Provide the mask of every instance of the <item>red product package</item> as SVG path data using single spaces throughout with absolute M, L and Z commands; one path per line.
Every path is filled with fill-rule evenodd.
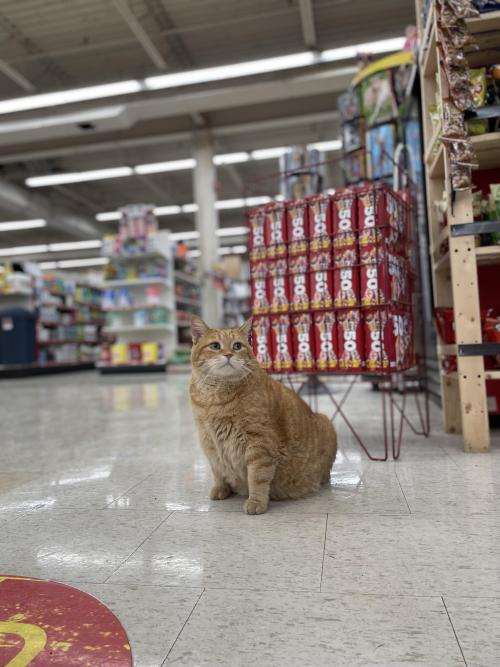
M 404 221 L 400 219 L 403 211 L 402 202 L 386 185 L 374 185 L 358 193 L 358 220 L 359 242 L 360 247 L 378 243 L 385 239 L 386 243 L 395 246 L 399 244 L 404 227 Z
M 310 251 L 316 251 L 322 248 L 327 249 L 331 247 L 331 237 L 333 226 L 332 222 L 331 201 L 327 195 L 318 195 L 308 200 L 308 215 L 309 225 Z
M 364 358 L 363 328 L 360 309 L 350 309 L 337 311 L 338 333 L 338 350 L 339 368 L 344 371 L 352 372 L 356 372 L 362 369 Z
M 309 290 L 309 273 L 295 273 L 288 276 L 289 284 L 290 304 L 291 310 L 295 312 L 300 311 L 308 310 L 310 305 Z
M 249 241 L 250 259 L 253 260 L 265 259 L 267 255 L 264 229 L 265 225 L 265 212 L 263 208 L 259 208 L 251 209 L 248 214 L 249 230 Z
M 277 258 L 279 259 L 267 260 L 267 275 L 272 277 L 275 276 L 284 275 L 287 273 L 288 267 L 286 258 Z
M 266 260 L 261 259 L 256 261 L 250 262 L 250 274 L 252 279 L 257 278 L 263 278 L 267 276 L 268 270 L 268 264 Z
M 391 321 L 389 317 L 387 309 L 368 309 L 364 311 L 365 363 L 367 370 L 376 371 L 380 371 L 390 369 L 396 369 L 397 363 L 394 337 L 392 333 Z
M 288 312 L 290 299 L 289 290 L 289 283 L 286 275 L 280 274 L 268 277 L 268 289 L 270 312 L 273 313 L 279 313 Z
M 314 318 L 315 360 L 316 371 L 332 371 L 336 370 L 338 365 L 337 348 L 337 330 L 335 324 L 335 314 L 333 311 L 323 312 L 314 313 L 313 318 Z
M 269 317 L 265 316 L 253 317 L 252 329 L 253 327 L 252 338 L 254 353 L 261 367 L 267 370 L 272 367 L 271 329 Z
M 309 258 L 310 271 L 322 271 L 331 268 L 332 262 L 332 254 L 330 249 L 326 249 L 322 248 L 311 252 Z
M 360 300 L 360 291 L 359 266 L 346 266 L 334 269 L 334 304 L 336 308 L 352 307 L 358 305 Z
M 269 313 L 269 302 L 267 284 L 266 278 L 256 278 L 251 281 L 252 307 L 252 312 L 254 315 L 265 314 Z
M 299 255 L 306 254 L 308 249 L 308 244 L 307 240 L 308 232 L 308 207 L 305 201 L 301 200 L 288 205 L 286 214 L 287 224 L 287 235 L 289 243 L 289 255 Z
M 310 272 L 310 300 L 312 310 L 327 309 L 332 308 L 333 304 L 333 271 L 330 269 L 322 271 L 314 271 Z
M 375 245 L 367 247 L 361 250 L 360 282 L 360 294 L 362 306 L 382 305 L 392 301 L 407 303 L 409 296 L 409 277 L 405 260 L 390 253 L 380 246 Z
M 314 367 L 314 340 L 312 326 L 312 316 L 308 313 L 301 313 L 292 315 L 293 344 L 295 368 L 298 371 L 312 370 Z
M 414 340 L 413 323 L 411 313 L 409 309 L 399 307 L 391 311 L 389 316 L 391 321 L 392 331 L 392 335 L 394 338 L 394 344 L 397 370 L 404 370 L 410 368 L 415 365 Z
M 271 346 L 273 357 L 273 362 L 272 367 L 275 372 L 284 372 L 293 370 L 293 358 L 292 337 L 289 314 L 282 314 L 270 318 L 271 328 Z
M 333 201 L 333 222 L 334 248 L 346 248 L 355 246 L 356 242 L 357 218 L 356 194 L 353 190 L 345 189 L 335 194 Z
M 286 226 L 285 207 L 283 203 L 278 203 L 271 204 L 265 208 L 265 226 L 264 230 L 265 236 L 265 240 L 267 247 L 267 257 L 270 259 L 286 256 Z

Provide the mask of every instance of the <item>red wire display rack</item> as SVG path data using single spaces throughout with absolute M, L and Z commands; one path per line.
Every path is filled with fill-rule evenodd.
M 420 282 L 413 217 L 413 200 L 411 187 L 396 193 L 386 184 L 376 183 L 291 202 L 276 202 L 248 211 L 254 350 L 262 366 L 296 391 L 307 396 L 312 408 L 317 408 L 319 393 L 327 396 L 333 405 L 332 420 L 341 417 L 364 452 L 371 460 L 399 459 L 405 424 L 415 434 L 427 436 L 429 432 L 429 413 L 425 358 L 425 331 L 421 314 Z M 384 441 L 382 454 L 372 453 L 343 409 L 358 379 L 365 377 L 380 388 Z M 348 379 L 343 392 L 338 399 L 331 388 L 332 381 L 340 375 Z M 410 393 L 416 402 L 417 418 L 411 418 L 408 407 Z

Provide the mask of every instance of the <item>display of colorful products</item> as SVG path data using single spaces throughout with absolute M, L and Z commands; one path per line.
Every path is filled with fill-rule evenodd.
M 254 352 L 263 368 L 274 373 L 292 372 L 389 373 L 404 370 L 414 365 L 412 295 L 412 274 L 409 249 L 409 209 L 406 197 L 381 184 L 358 188 L 350 187 L 329 195 L 321 195 L 298 201 L 268 205 L 249 211 L 250 274 L 251 278 Z

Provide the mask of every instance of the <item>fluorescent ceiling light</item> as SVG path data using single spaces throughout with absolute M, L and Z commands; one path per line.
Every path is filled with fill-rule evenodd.
M 177 205 L 173 205 L 169 206 L 162 206 L 154 208 L 154 214 L 157 216 L 165 216 L 179 214 L 182 212 L 181 207 Z M 101 215 L 108 215 L 106 214 L 98 214 Z
M 334 151 L 342 149 L 342 140 L 333 140 L 331 141 L 326 141 L 309 144 L 309 148 L 315 149 L 319 151 Z
M 130 80 L 49 93 L 14 98 L 0 101 L 0 114 L 4 114 L 35 109 L 39 109 L 73 103 L 141 92 L 146 89 L 155 90 L 218 81 L 279 71 L 354 58 L 359 53 L 382 53 L 400 50 L 405 42 L 403 37 L 331 49 L 316 53 L 308 51 L 282 56 L 213 67 L 184 71 L 170 74 L 147 77 L 144 81 Z
M 15 256 L 25 254 L 32 254 L 43 253 L 48 252 L 48 244 L 38 244 L 40 245 L 23 246 L 4 248 L 0 248 L 0 256 Z
M 198 211 L 198 205 L 194 203 L 190 203 L 192 204 L 187 204 L 182 206 L 182 212 L 185 213 L 193 213 Z
M 102 247 L 102 241 L 98 240 L 87 240 L 89 241 L 72 242 L 52 243 L 48 246 L 50 252 L 58 252 L 74 250 L 93 249 Z
M 222 237 L 228 237 L 232 236 L 245 235 L 249 233 L 248 227 L 232 227 L 228 228 L 219 228 L 217 231 L 217 236 Z
M 195 231 L 187 231 L 185 232 L 171 233 L 169 238 L 173 241 L 186 241 L 195 240 L 199 238 L 199 232 Z
M 118 211 L 112 211 L 110 212 L 106 212 L 98 213 L 96 216 L 96 220 L 100 222 L 105 222 L 112 221 L 121 220 L 123 214 Z
M 227 200 L 220 200 L 215 202 L 215 208 L 219 210 L 228 209 L 234 209 L 243 208 L 245 205 L 245 199 L 229 199 Z
M 142 175 L 181 170 L 191 169 L 195 167 L 196 161 L 192 158 L 178 160 L 154 163 L 137 165 L 134 169 L 136 173 Z
M 219 255 L 220 255 L 243 254 L 247 252 L 247 246 L 243 245 L 239 245 L 235 246 L 231 246 L 233 247 L 228 246 L 222 247 L 218 250 Z
M 187 256 L 191 258 L 199 258 L 201 255 L 201 251 L 197 249 L 192 249 L 194 250 L 190 250 L 187 252 Z
M 49 270 L 56 269 L 57 267 L 57 262 L 55 261 L 48 261 L 44 262 L 39 262 L 38 265 L 40 269 L 45 270 Z
M 121 95 L 125 95 L 140 92 L 143 88 L 142 83 L 137 80 L 129 80 L 125 81 L 74 89 L 57 92 L 21 97 L 0 101 L 0 114 L 10 113 L 29 110 L 62 105 L 72 103 L 98 99 Z
M 57 262 L 57 268 L 77 268 L 81 267 L 94 266 L 105 265 L 109 262 L 109 258 L 99 257 L 94 258 L 79 259 L 69 260 L 63 260 Z
M 215 155 L 213 161 L 215 165 L 224 165 L 241 163 L 246 162 L 250 159 L 250 154 L 245 151 L 240 152 L 236 152 L 232 153 Z
M 285 201 L 285 197 L 281 194 L 278 194 L 274 196 L 274 200 L 280 202 L 281 202 Z
M 274 148 L 259 149 L 251 152 L 251 158 L 255 160 L 260 160 L 267 159 L 278 158 L 287 153 L 289 149 L 286 147 L 276 147 Z
M 311 65 L 319 61 L 318 56 L 310 52 L 302 52 L 294 54 L 238 63 L 233 64 L 187 71 L 170 74 L 148 77 L 144 81 L 146 87 L 152 90 L 162 89 L 210 82 L 255 75 L 269 72 L 278 71 Z
M 21 230 L 37 228 L 41 227 L 45 227 L 48 223 L 43 219 L 33 219 L 29 220 L 24 220 L 4 222 L 0 222 L 0 232 L 14 231 Z
M 57 174 L 53 174 L 27 178 L 25 182 L 27 186 L 32 188 L 89 181 L 131 176 L 134 173 L 131 167 L 124 166 L 120 167 L 79 172 Z
M 272 198 L 268 196 L 257 196 L 253 197 L 248 197 L 245 201 L 246 206 L 250 207 L 251 206 L 258 206 L 264 204 L 270 203 L 272 202 Z

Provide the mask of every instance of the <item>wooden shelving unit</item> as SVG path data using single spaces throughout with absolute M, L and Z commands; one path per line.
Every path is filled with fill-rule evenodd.
M 470 190 L 456 193 L 452 200 L 448 159 L 442 145 L 436 153 L 433 149 L 440 132 L 433 127 L 428 110 L 428 105 L 435 102 L 436 94 L 442 99 L 448 97 L 448 84 L 441 66 L 436 38 L 437 32 L 435 11 L 431 8 L 425 25 L 421 24 L 423 0 L 415 0 L 420 33 L 422 37 L 420 63 L 424 131 L 429 233 L 435 307 L 454 307 L 456 346 L 438 344 L 438 355 L 457 354 L 458 372 L 441 376 L 444 423 L 446 432 L 463 432 L 464 451 L 479 452 L 490 450 L 490 438 L 485 380 L 500 379 L 500 371 L 485 371 L 482 350 L 472 347 L 482 343 L 477 266 L 485 264 L 500 264 L 500 246 L 476 247 L 473 228 L 467 229 L 468 233 L 457 234 L 459 225 L 473 222 L 472 195 Z M 482 14 L 481 18 L 469 21 L 470 29 L 478 39 L 480 50 L 473 53 L 470 66 L 490 63 L 490 53 L 494 53 L 497 63 L 500 44 L 500 12 Z M 482 169 L 500 167 L 500 132 L 471 138 Z M 447 227 L 441 231 L 433 202 L 441 199 L 444 189 L 447 194 Z M 442 244 L 448 238 L 449 250 L 444 256 L 439 253 Z

